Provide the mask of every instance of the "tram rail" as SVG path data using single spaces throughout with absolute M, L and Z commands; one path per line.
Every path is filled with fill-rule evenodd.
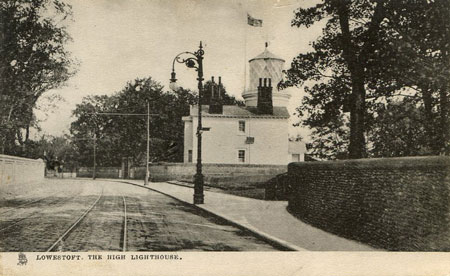
M 62 193 L 62 191 L 58 191 L 60 192 L 56 192 L 50 195 L 41 197 L 33 201 L 24 203 L 19 205 L 14 206 L 14 209 L 0 211 L 0 215 L 5 215 L 3 214 L 11 213 L 15 212 L 17 208 L 22 208 L 27 207 L 33 204 L 41 202 L 46 199 L 53 197 Z M 5 206 L 1 208 L 5 208 L 7 206 Z
M 122 249 L 123 252 L 125 252 L 127 248 L 127 208 L 126 201 L 124 196 L 122 196 L 124 209 L 124 214 L 123 231 Z
M 22 218 L 17 219 L 12 222 L 9 223 L 6 227 L 0 228 L 0 233 L 11 228 L 11 227 L 15 226 L 21 222 L 34 217 L 37 215 L 41 214 L 40 213 L 39 211 L 35 211 L 30 214 Z M 72 200 L 82 193 L 81 192 L 80 190 L 80 192 L 74 195 L 69 199 L 59 198 L 50 202 L 49 204 L 52 205 L 62 202 L 66 203 Z M 53 196 L 54 195 L 46 197 L 45 198 L 49 198 Z M 44 198 L 40 199 L 42 200 L 38 200 L 41 202 Z M 37 202 L 36 200 L 34 203 Z
M 103 195 L 103 189 L 101 193 L 95 201 L 79 218 L 62 234 L 46 251 L 47 252 L 53 251 L 56 247 L 59 244 L 72 232 L 74 228 L 80 224 L 80 223 L 87 215 L 96 205 L 102 197 Z
M 76 229 L 80 226 L 87 216 L 91 214 L 95 207 L 97 207 L 103 196 L 103 189 L 102 194 L 96 199 L 94 203 L 90 205 L 85 212 L 60 236 L 47 250 L 47 252 L 52 251 L 56 251 L 60 244 L 60 248 L 64 245 L 64 241 L 70 240 L 72 243 L 70 236 Z M 127 219 L 128 221 L 127 210 L 127 204 L 125 196 L 122 196 L 123 215 L 122 226 L 122 233 L 121 237 L 120 244 L 121 251 L 125 252 L 127 249 L 127 240 L 128 236 L 127 234 L 128 230 Z M 67 247 L 67 241 L 66 244 Z

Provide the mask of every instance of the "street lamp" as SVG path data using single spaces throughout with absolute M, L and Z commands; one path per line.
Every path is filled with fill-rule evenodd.
M 202 91 L 203 87 L 202 83 L 203 79 L 203 64 L 202 64 L 204 52 L 201 40 L 200 42 L 199 48 L 195 53 L 189 52 L 183 52 L 179 54 L 174 58 L 172 68 L 170 83 L 169 87 L 174 90 L 178 89 L 177 88 L 176 81 L 176 74 L 174 68 L 176 62 L 180 63 L 184 63 L 188 68 L 195 68 L 198 74 L 197 81 L 198 79 L 198 89 L 199 93 L 198 106 L 198 123 L 196 135 L 197 135 L 197 156 L 196 173 L 194 177 L 194 204 L 204 204 L 204 195 L 203 190 L 204 178 L 202 172 L 201 153 L 202 137 L 202 133 L 203 129 L 202 126 L 201 107 Z

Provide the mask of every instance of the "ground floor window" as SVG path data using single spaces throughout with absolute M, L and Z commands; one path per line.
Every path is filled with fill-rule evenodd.
M 191 163 L 194 161 L 191 159 L 193 159 L 192 154 L 192 150 L 188 150 L 188 162 Z
M 238 161 L 241 163 L 245 163 L 245 150 L 238 150 Z

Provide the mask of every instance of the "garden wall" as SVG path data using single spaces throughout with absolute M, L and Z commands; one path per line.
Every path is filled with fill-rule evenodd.
M 31 182 L 35 180 L 40 180 L 44 179 L 45 167 L 45 162 L 41 159 L 30 159 L 0 154 L 0 183 L 4 185 L 12 183 Z
M 212 185 L 225 186 L 239 185 L 241 183 L 263 183 L 277 175 L 287 171 L 287 166 L 283 165 L 257 165 L 235 164 L 203 164 L 202 169 L 204 176 L 205 183 Z M 196 172 L 196 164 L 179 163 L 177 164 L 171 163 L 173 164 L 167 164 L 152 166 L 150 168 L 150 172 L 152 181 L 158 181 L 177 180 L 193 182 L 193 177 Z
M 265 165 L 211 164 L 203 164 L 202 171 L 204 175 L 205 183 L 215 186 L 224 186 L 228 187 L 241 185 L 245 183 L 263 183 L 277 175 L 287 171 L 287 166 L 283 165 Z M 196 169 L 196 165 L 192 163 L 166 163 L 164 164 L 151 164 L 149 168 L 151 181 L 159 182 L 164 181 L 175 180 L 192 182 Z M 95 175 L 99 178 L 121 178 L 121 167 L 98 167 Z M 131 169 L 130 174 L 130 178 L 135 179 L 144 179 L 145 175 L 145 167 L 136 167 Z M 82 167 L 77 172 L 77 177 L 92 177 L 92 168 Z
M 97 167 L 96 170 L 96 177 L 99 178 L 120 178 L 120 167 Z M 93 168 L 91 167 L 81 167 L 77 169 L 76 177 L 92 177 L 93 175 Z
M 425 251 L 450 251 L 449 211 L 450 157 L 413 157 L 404 158 L 365 159 L 340 161 L 290 163 L 288 167 L 288 174 L 293 190 L 289 200 L 288 210 L 306 222 L 330 232 L 366 243 L 376 247 L 392 250 Z

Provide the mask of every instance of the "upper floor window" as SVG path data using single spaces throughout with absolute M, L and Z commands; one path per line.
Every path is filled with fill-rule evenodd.
M 246 129 L 246 122 L 242 120 L 240 120 L 239 123 L 239 132 L 241 133 L 245 133 Z

